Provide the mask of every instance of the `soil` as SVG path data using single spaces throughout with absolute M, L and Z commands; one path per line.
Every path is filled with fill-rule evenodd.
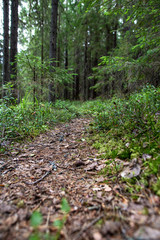
M 21 144 L 17 143 L 12 151 L 10 151 L 8 156 L 1 155 L 0 164 L 0 239 L 9 240 L 13 239 L 20 240 L 28 239 L 35 231 L 30 222 L 31 215 L 35 211 L 40 211 L 43 217 L 43 221 L 40 225 L 37 230 L 43 236 L 47 233 L 51 236 L 55 236 L 57 229 L 52 223 L 58 219 L 63 219 L 64 215 L 61 209 L 61 202 L 64 197 L 67 200 L 71 208 L 69 213 L 66 216 L 66 221 L 61 231 L 59 239 L 66 240 L 83 240 L 128 239 L 132 237 L 132 239 L 160 239 L 160 199 L 147 189 L 143 189 L 137 198 L 133 199 L 130 194 L 126 192 L 122 182 L 114 182 L 106 176 L 99 173 L 105 166 L 105 162 L 111 160 L 107 159 L 101 159 L 98 151 L 88 144 L 87 139 L 89 134 L 88 127 L 91 120 L 82 118 L 73 120 L 69 123 L 59 124 L 52 130 L 40 135 L 32 142 Z

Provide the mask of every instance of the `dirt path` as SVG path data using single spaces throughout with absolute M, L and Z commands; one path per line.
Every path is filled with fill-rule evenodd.
M 104 183 L 104 177 L 98 175 L 98 171 L 104 167 L 104 160 L 99 160 L 97 151 L 87 144 L 86 139 L 88 133 L 86 131 L 90 120 L 86 119 L 76 119 L 68 123 L 59 125 L 53 130 L 41 135 L 33 142 L 27 145 L 21 146 L 21 152 L 19 152 L 20 146 L 17 145 L 17 150 L 12 152 L 8 160 L 1 159 L 1 169 L 0 200 L 0 239 L 11 240 L 9 239 L 23 240 L 28 239 L 33 230 L 29 221 L 32 212 L 39 209 L 43 216 L 43 223 L 39 226 L 38 231 L 42 233 L 48 233 L 53 236 L 57 230 L 52 223 L 58 218 L 63 216 L 60 203 L 64 197 L 68 200 L 71 210 L 67 217 L 67 221 L 61 233 L 60 239 L 70 240 L 87 239 L 101 240 L 108 239 L 128 239 L 129 236 L 140 236 L 138 232 L 141 226 L 145 226 L 143 233 L 149 231 L 158 237 L 152 239 L 160 239 L 160 232 L 157 227 L 160 222 L 159 198 L 150 194 L 141 196 L 139 202 L 132 201 L 127 195 L 122 193 L 121 187 L 111 183 L 108 185 Z

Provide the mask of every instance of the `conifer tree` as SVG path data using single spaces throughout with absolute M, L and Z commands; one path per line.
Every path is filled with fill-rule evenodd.
M 3 79 L 2 84 L 5 84 L 9 82 L 9 0 L 3 0 Z M 2 95 L 3 97 L 3 94 Z
M 59 0 L 52 0 L 52 5 L 51 20 L 51 24 L 50 41 L 50 48 L 49 52 L 50 64 L 52 68 L 51 67 L 51 71 L 54 71 L 54 67 L 56 67 L 56 62 L 57 44 L 57 24 L 58 8 L 58 4 Z M 51 82 L 49 84 L 49 102 L 54 102 L 55 100 L 55 93 L 54 84 L 55 83 Z
M 13 96 L 16 100 L 17 96 L 17 82 L 16 84 L 17 78 L 17 61 L 16 57 L 18 50 L 18 0 L 12 0 L 11 3 L 11 30 L 10 47 L 10 79 L 13 83 L 14 85 Z

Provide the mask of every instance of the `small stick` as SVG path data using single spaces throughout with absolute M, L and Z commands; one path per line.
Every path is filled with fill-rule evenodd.
M 2 132 L 2 140 L 4 138 L 5 128 L 5 127 L 4 125 Z
M 8 169 L 1 174 L 2 176 L 9 172 L 10 171 L 14 170 L 17 166 L 13 167 L 12 167 Z
M 90 223 L 85 227 L 81 229 L 81 231 L 77 234 L 73 240 L 78 240 L 82 234 L 86 231 L 91 227 L 103 217 L 103 215 L 101 215 L 99 216 Z
M 46 233 L 49 233 L 49 228 L 48 230 L 50 216 L 50 210 L 49 210 L 46 223 Z
M 37 206 L 36 205 L 32 211 L 33 212 L 37 210 L 40 206 L 42 202 L 42 200 Z
M 0 167 L 0 171 L 1 171 L 8 165 L 8 161 L 7 163 L 5 163 Z
M 29 185 L 33 185 L 40 182 L 42 180 L 52 172 L 51 170 L 49 171 L 48 171 L 39 179 L 35 181 L 30 183 L 28 182 L 22 181 L 26 184 Z M 56 165 L 54 165 L 58 168 L 65 169 L 72 171 L 75 171 L 75 169 L 67 168 L 68 167 L 63 167 Z
M 51 169 L 50 171 L 48 171 L 39 179 L 35 181 L 30 183 L 29 182 L 25 182 L 25 181 L 23 182 L 28 185 L 33 185 L 40 182 L 42 180 L 51 173 Z

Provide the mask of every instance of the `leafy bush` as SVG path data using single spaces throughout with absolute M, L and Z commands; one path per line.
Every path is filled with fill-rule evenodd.
M 152 86 L 148 86 L 139 93 L 136 93 L 131 95 L 127 101 L 127 99 L 113 98 L 108 103 L 106 106 L 105 111 L 98 113 L 95 118 L 95 123 L 98 128 L 108 130 L 112 128 L 117 126 L 122 127 L 123 130 L 131 132 L 136 129 L 139 134 L 147 130 L 151 130 L 155 134 L 158 130 L 157 126 L 158 122 L 158 118 L 160 107 L 160 89 L 157 89 Z
M 159 195 L 160 162 L 159 148 L 160 136 L 159 132 L 160 126 L 160 88 L 156 88 L 152 86 L 146 86 L 141 92 L 132 94 L 128 99 L 113 98 L 104 104 L 106 104 L 105 110 L 101 112 L 97 111 L 94 117 L 94 129 L 98 130 L 98 133 L 93 135 L 95 136 L 92 139 L 94 147 L 98 149 L 101 154 L 101 157 L 114 159 L 118 157 L 123 160 L 131 160 L 139 157 L 143 159 L 144 165 L 144 169 L 141 174 L 141 182 L 146 182 L 145 185 L 149 186 Z M 156 179 L 150 183 L 149 179 L 153 175 Z M 144 154 L 149 155 L 149 159 L 144 158 Z

